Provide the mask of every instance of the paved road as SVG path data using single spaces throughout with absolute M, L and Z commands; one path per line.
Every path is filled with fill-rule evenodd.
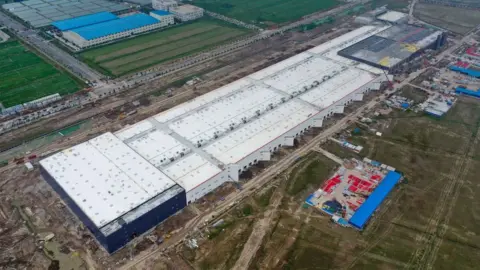
M 79 61 L 71 55 L 58 48 L 40 36 L 36 30 L 29 29 L 6 14 L 0 11 L 0 24 L 4 25 L 8 28 L 13 30 L 17 35 L 21 39 L 32 46 L 51 59 L 69 70 L 80 78 L 94 82 L 99 82 L 104 76 L 93 70 L 83 63 Z

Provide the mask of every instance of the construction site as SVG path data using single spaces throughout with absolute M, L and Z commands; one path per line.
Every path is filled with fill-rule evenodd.
M 478 252 L 476 198 L 480 118 L 478 63 L 480 30 L 471 28 L 466 36 L 424 24 L 413 17 L 415 3 L 410 6 L 411 14 L 385 8 L 366 10 L 354 5 L 345 9 L 341 6 L 285 26 L 292 29 L 239 47 L 228 54 L 221 54 L 180 70 L 152 69 L 157 74 L 163 72 L 160 80 L 146 71 L 125 79 L 96 81 L 91 90 L 77 94 L 78 107 L 63 102 L 64 108 L 47 117 L 21 122 L 15 112 L 2 119 L 0 183 L 0 230 L 1 266 L 10 269 L 296 269 L 311 268 L 334 269 L 377 269 L 418 268 L 475 269 Z M 367 24 L 352 17 L 362 11 L 374 21 Z M 121 84 L 120 90 L 109 88 L 112 83 Z M 392 62 L 380 61 L 387 56 Z M 91 101 L 81 99 L 86 94 Z

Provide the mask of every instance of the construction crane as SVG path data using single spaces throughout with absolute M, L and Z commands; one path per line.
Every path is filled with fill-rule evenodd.
M 389 89 L 393 89 L 393 82 L 391 81 L 390 80 L 385 70 L 383 70 L 384 75 L 385 75 L 388 82 L 388 87 Z

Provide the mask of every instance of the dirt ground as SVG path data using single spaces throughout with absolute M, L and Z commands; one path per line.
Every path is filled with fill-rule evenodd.
M 287 254 L 280 255 L 279 259 L 275 258 L 260 258 L 259 254 L 264 254 L 268 247 L 264 243 L 272 243 L 271 238 L 276 229 L 284 228 L 287 224 L 294 225 L 301 222 L 309 211 L 304 209 L 295 200 L 315 189 L 321 181 L 334 171 L 333 170 L 337 164 L 317 153 L 312 153 L 297 162 L 296 165 L 286 171 L 273 182 L 234 208 L 224 216 L 219 218 L 226 222 L 217 228 L 209 228 L 209 232 L 202 237 L 197 238 L 200 248 L 194 249 L 184 246 L 180 252 L 197 269 L 246 269 L 252 265 L 261 265 L 261 269 L 271 269 L 284 263 L 280 258 Z M 314 168 L 315 174 L 305 174 L 303 168 L 307 168 L 308 173 Z M 291 246 L 293 243 L 284 243 Z
M 349 228 L 342 228 L 332 223 L 327 216 L 303 205 L 303 199 L 329 176 L 336 164 L 320 154 L 311 154 L 302 158 L 291 168 L 282 173 L 277 180 L 234 208 L 222 219 L 226 222 L 218 229 L 212 228 L 212 234 L 196 238 L 200 248 L 194 249 L 184 246 L 179 251 L 187 262 L 197 269 L 232 269 L 240 263 L 248 269 L 421 269 L 476 269 L 480 254 L 478 245 L 480 232 L 477 225 L 480 221 L 480 215 L 478 211 L 480 188 L 478 175 L 480 171 L 480 145 L 478 141 L 478 131 L 480 127 L 480 101 L 462 97 L 444 118 L 437 119 L 421 114 L 394 111 L 386 117 L 379 118 L 370 126 L 384 133 L 380 138 L 364 130 L 351 140 L 365 145 L 367 151 L 356 154 L 342 148 L 338 149 L 330 147 L 328 142 L 321 147 L 338 155 L 361 158 L 365 156 L 393 166 L 404 174 L 405 182 L 397 186 L 378 210 L 363 232 L 359 232 Z
M 465 34 L 471 30 L 479 24 L 480 24 L 480 16 L 479 12 L 474 10 L 470 11 L 466 9 L 432 4 L 417 3 L 415 6 L 414 15 L 417 18 L 428 23 L 432 24 L 451 31 L 457 34 Z

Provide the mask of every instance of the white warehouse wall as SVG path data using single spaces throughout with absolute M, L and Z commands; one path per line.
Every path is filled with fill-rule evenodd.
M 356 90 L 340 100 L 326 110 L 321 111 L 304 122 L 264 146 L 253 153 L 234 164 L 229 164 L 227 169 L 229 178 L 233 180 L 238 180 L 240 173 L 246 170 L 260 161 L 268 160 L 270 159 L 264 159 L 264 152 L 275 152 L 279 150 L 279 147 L 286 146 L 292 146 L 293 138 L 297 138 L 302 135 L 308 130 L 313 127 L 322 127 L 323 123 L 323 120 L 336 113 L 343 113 L 345 106 L 350 104 L 354 101 L 359 101 L 363 100 L 363 95 L 373 90 L 378 90 L 379 82 L 384 81 L 385 76 L 381 76 L 370 83 Z
M 192 203 L 199 199 L 223 184 L 224 183 L 228 181 L 229 181 L 228 175 L 228 171 L 227 170 L 223 170 L 223 171 L 217 174 L 211 178 L 201 184 L 190 190 L 186 192 L 187 204 L 188 204 Z

